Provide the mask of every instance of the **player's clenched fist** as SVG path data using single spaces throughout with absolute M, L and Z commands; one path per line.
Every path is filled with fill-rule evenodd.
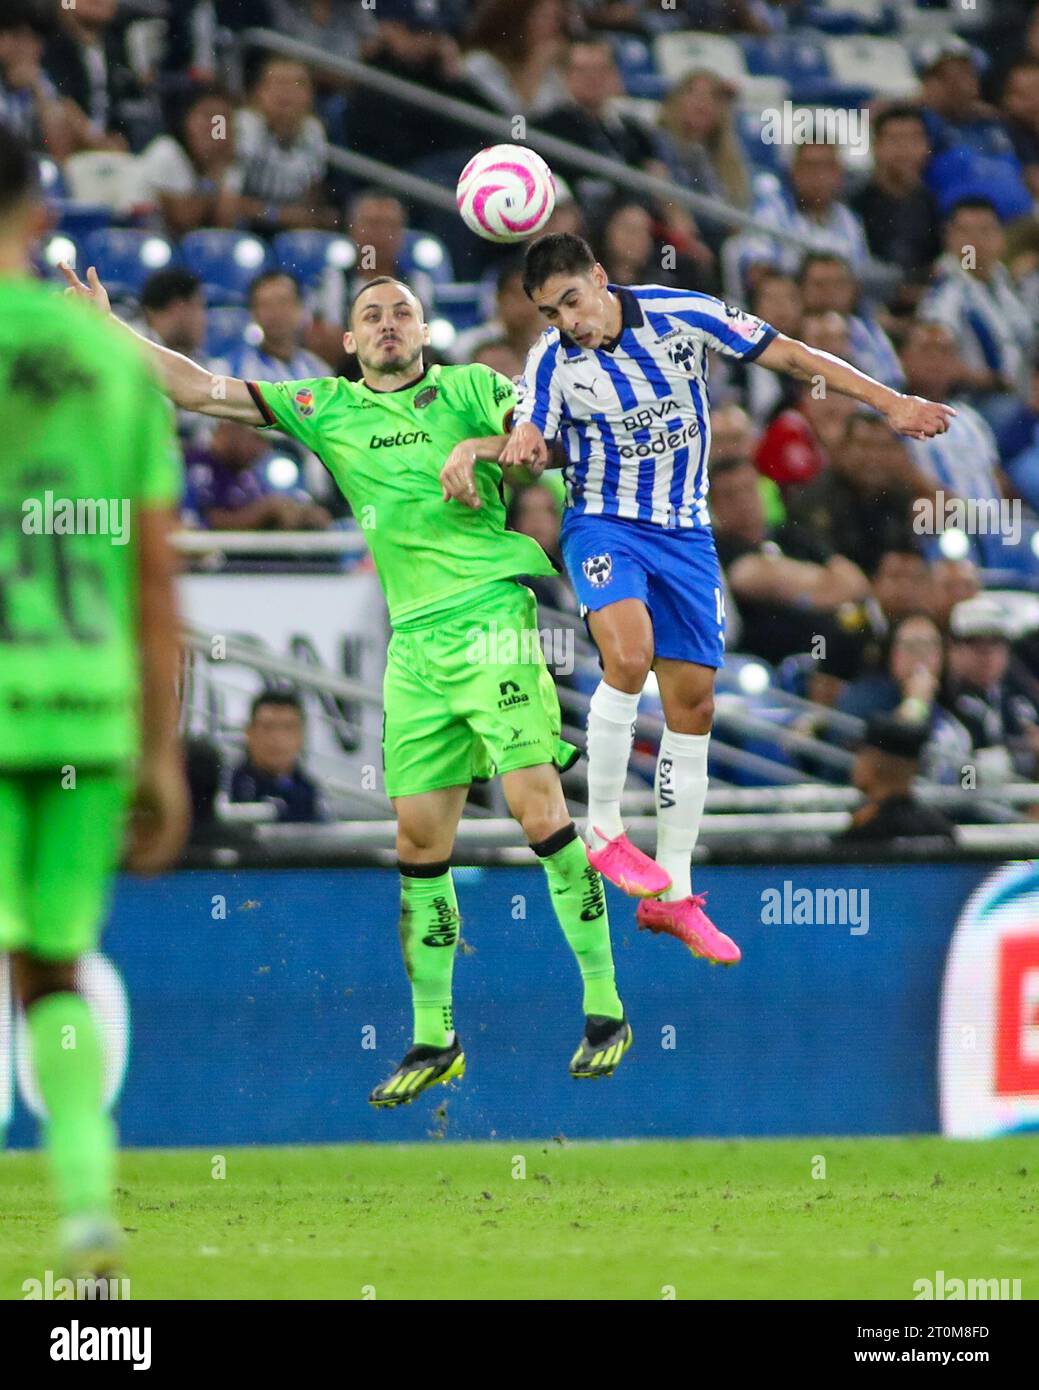
M 82 298 L 93 305 L 100 312 L 107 315 L 112 313 L 109 295 L 99 278 L 95 267 L 91 266 L 87 271 L 87 283 L 85 284 L 67 263 L 59 262 L 59 267 L 67 282 L 66 294 Z
M 540 430 L 530 423 L 521 423 L 515 427 L 509 436 L 499 458 L 499 463 L 503 466 L 523 466 L 536 468 L 539 472 L 548 464 L 548 448 Z
M 949 426 L 949 420 L 958 413 L 949 406 L 929 401 L 917 396 L 902 395 L 886 413 L 889 422 L 893 429 L 900 433 L 916 439 L 930 438 L 946 432 Z
M 452 449 L 442 470 L 440 476 L 444 501 L 453 499 L 475 510 L 481 505 L 475 481 L 476 453 L 471 443 L 463 442 Z

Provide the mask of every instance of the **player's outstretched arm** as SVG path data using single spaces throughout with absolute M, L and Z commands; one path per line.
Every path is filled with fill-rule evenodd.
M 93 266 L 88 269 L 85 284 L 67 264 L 61 264 L 61 269 L 68 283 L 66 292 L 86 301 L 136 339 L 149 356 L 167 395 L 180 408 L 251 425 L 265 424 L 264 417 L 252 397 L 245 382 L 212 374 L 186 357 L 149 341 L 114 315 L 108 295 Z
M 944 433 L 956 411 L 947 405 L 926 400 L 920 397 L 903 395 L 883 385 L 836 356 L 810 347 L 804 343 L 780 334 L 764 350 L 756 360 L 761 365 L 803 380 L 823 379 L 827 387 L 860 401 L 884 415 L 894 430 L 915 439 L 925 439 Z

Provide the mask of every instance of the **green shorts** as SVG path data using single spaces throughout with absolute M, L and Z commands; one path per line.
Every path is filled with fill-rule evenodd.
M 472 605 L 450 612 L 429 625 L 395 630 L 389 645 L 384 685 L 383 762 L 386 794 L 392 798 L 472 783 L 517 769 L 553 762 L 562 771 L 576 762 L 580 751 L 560 738 L 561 718 L 558 697 L 540 645 L 535 596 L 524 586 L 505 579 L 474 592 Z
M 132 780 L 126 772 L 77 770 L 75 788 L 63 789 L 60 769 L 0 774 L 0 952 L 27 951 L 48 961 L 72 961 L 97 945 L 122 847 Z

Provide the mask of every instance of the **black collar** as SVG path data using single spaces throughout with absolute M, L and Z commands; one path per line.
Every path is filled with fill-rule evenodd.
M 620 302 L 622 318 L 620 333 L 613 338 L 602 343 L 599 350 L 613 352 L 619 344 L 626 329 L 641 327 L 644 323 L 644 316 L 637 299 L 629 288 L 608 283 L 607 287 L 609 291 L 617 296 Z

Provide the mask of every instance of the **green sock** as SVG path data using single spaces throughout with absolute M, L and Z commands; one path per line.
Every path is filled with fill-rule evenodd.
M 29 1006 L 26 1015 L 38 1083 L 49 1117 L 45 1127 L 45 1139 L 62 1215 L 105 1213 L 110 1209 L 115 1165 L 115 1128 L 102 1106 L 103 1066 L 100 1038 L 86 1002 L 78 993 L 64 992 L 45 995 Z
M 454 1029 L 452 1007 L 452 973 L 460 923 L 456 894 L 449 867 L 433 866 L 439 873 L 417 876 L 402 865 L 400 933 L 405 965 L 411 985 L 414 1023 L 413 1043 L 443 1048 L 449 1044 Z
M 585 1013 L 620 1019 L 625 1014 L 616 987 L 606 902 L 601 875 L 588 862 L 586 848 L 572 824 L 535 848 L 546 874 L 554 910 L 564 934 L 576 957 L 584 983 L 583 1008 Z

